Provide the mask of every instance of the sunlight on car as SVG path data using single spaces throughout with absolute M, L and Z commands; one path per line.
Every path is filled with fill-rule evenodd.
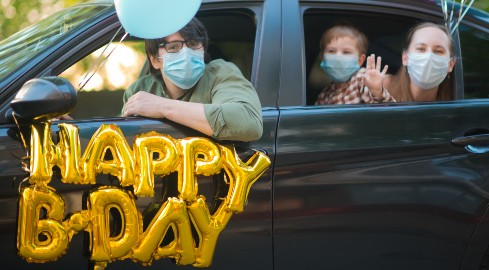
M 140 66 L 133 63 L 142 63 L 145 59 L 145 53 L 137 48 L 138 42 L 125 42 L 124 44 L 120 43 L 116 43 L 110 44 L 105 50 L 105 46 L 95 51 L 81 61 L 78 62 L 62 73 L 60 76 L 66 78 L 76 87 L 83 81 L 88 71 L 92 68 L 91 73 L 96 70 L 95 73 L 84 87 L 84 91 L 116 90 L 121 89 L 137 79 L 140 71 Z

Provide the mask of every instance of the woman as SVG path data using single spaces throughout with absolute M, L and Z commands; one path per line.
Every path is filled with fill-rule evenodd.
M 256 140 L 261 137 L 263 128 L 260 102 L 257 94 L 251 83 L 243 77 L 240 71 L 234 64 L 220 60 L 208 61 L 207 50 L 208 40 L 207 31 L 201 22 L 194 18 L 181 30 L 164 38 L 145 40 L 146 51 L 150 66 L 151 75 L 144 76 L 131 85 L 125 92 L 123 116 L 136 115 L 154 118 L 165 118 L 189 127 L 220 140 L 230 140 L 249 141 Z
M 452 38 L 445 26 L 436 24 L 429 22 L 425 22 L 417 25 L 412 28 L 407 37 L 407 47 L 402 54 L 402 66 L 395 76 L 387 76 L 384 81 L 384 85 L 394 97 L 397 102 L 422 101 L 449 100 L 453 99 L 453 80 L 450 75 L 455 64 Z

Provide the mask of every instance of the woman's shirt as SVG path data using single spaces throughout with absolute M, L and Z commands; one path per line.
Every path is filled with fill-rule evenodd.
M 263 123 L 261 111 L 261 105 L 256 91 L 251 83 L 242 74 L 239 69 L 234 64 L 218 59 L 207 64 L 204 73 L 196 85 L 184 93 L 179 100 L 204 104 L 204 110 L 205 116 L 211 127 L 213 132 L 213 137 L 220 140 L 250 141 L 259 139 L 263 131 Z M 145 91 L 166 98 L 170 98 L 165 91 L 163 83 L 149 74 L 137 80 L 125 91 L 123 99 L 124 105 L 130 97 L 139 91 Z

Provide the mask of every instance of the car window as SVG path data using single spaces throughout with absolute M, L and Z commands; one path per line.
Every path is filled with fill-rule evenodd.
M 464 99 L 485 98 L 489 98 L 489 77 L 486 75 L 489 74 L 489 67 L 487 64 L 489 60 L 489 46 L 481 46 L 481 44 L 489 44 L 489 35 L 488 33 L 466 25 L 460 25 L 458 29 L 460 38 L 462 59 L 464 78 Z
M 148 73 L 147 63 L 143 40 L 133 40 L 119 42 L 112 42 L 109 47 L 104 46 L 82 59 L 63 72 L 59 76 L 66 78 L 78 89 L 80 84 L 85 79 L 90 68 L 98 70 L 78 94 L 77 106 L 71 114 L 71 116 L 78 119 L 83 118 L 120 116 L 122 105 L 122 96 L 126 88 L 139 77 Z M 222 59 L 235 63 L 246 78 L 251 80 L 251 75 L 256 28 L 254 16 L 251 12 L 244 10 L 232 10 L 218 11 L 201 11 L 197 16 L 207 28 L 210 41 L 208 51 L 211 59 Z M 109 53 L 110 55 L 101 66 L 101 63 Z M 102 52 L 104 57 L 99 58 Z
M 108 46 L 104 46 L 95 51 L 76 63 L 59 75 L 60 76 L 69 80 L 77 90 L 84 84 L 83 89 L 79 90 L 78 95 L 77 106 L 70 115 L 77 119 L 83 118 L 120 116 L 122 105 L 122 97 L 125 90 L 129 85 L 137 79 L 146 60 L 143 41 L 125 41 L 121 42 L 113 42 Z
M 388 73 L 393 75 L 401 65 L 402 43 L 409 28 L 417 22 L 415 19 L 403 16 L 368 12 L 344 11 L 340 11 L 317 9 L 309 9 L 305 11 L 303 18 L 304 22 L 305 50 L 306 56 L 306 77 L 307 99 L 307 105 L 313 105 L 320 91 L 329 83 L 329 79 L 321 69 L 319 57 L 320 53 L 319 43 L 322 35 L 325 30 L 337 23 L 347 23 L 352 24 L 365 33 L 368 39 L 369 43 L 367 55 L 374 54 L 382 57 L 382 65 L 386 64 L 389 66 Z
M 247 79 L 251 80 L 251 76 L 256 30 L 256 24 L 254 15 L 251 11 L 243 10 L 210 11 L 202 12 L 197 16 L 203 23 L 207 29 L 210 41 L 208 51 L 211 59 L 223 59 L 232 62 L 238 66 L 243 74 Z

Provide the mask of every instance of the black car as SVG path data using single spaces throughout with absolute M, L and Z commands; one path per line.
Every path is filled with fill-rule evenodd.
M 313 102 L 325 83 L 318 72 L 319 40 L 324 29 L 339 21 L 348 21 L 359 26 L 370 39 L 369 53 L 381 55 L 391 74 L 401 66 L 402 43 L 408 30 L 419 21 L 444 22 L 440 1 L 430 0 L 261 0 L 237 1 L 204 0 L 197 14 L 209 31 L 211 57 L 234 62 L 254 85 L 259 95 L 263 109 L 264 131 L 261 139 L 254 142 L 212 142 L 218 145 L 233 145 L 243 162 L 258 151 L 267 155 L 272 164 L 252 186 L 243 212 L 234 215 L 219 236 L 210 269 L 488 269 L 489 235 L 489 64 L 489 14 L 473 8 L 466 15 L 454 35 L 456 44 L 455 99 L 451 101 L 315 106 Z M 84 269 L 96 267 L 111 269 L 177 269 L 178 259 L 155 258 L 150 266 L 124 258 L 97 265 L 90 258 L 89 246 L 93 245 L 89 232 L 76 233 L 56 261 L 41 263 L 19 255 L 18 235 L 23 225 L 21 190 L 29 185 L 29 168 L 31 125 L 69 111 L 75 98 L 78 103 L 71 113 L 74 120 L 51 121 L 52 138 L 55 142 L 61 133 L 59 123 L 78 127 L 81 146 L 84 150 L 96 132 L 105 126 L 118 127 L 130 145 L 140 135 L 155 132 L 177 139 L 206 136 L 167 120 L 120 116 L 123 91 L 135 78 L 147 72 L 144 55 L 133 55 L 133 51 L 142 51 L 143 41 L 130 35 L 125 38 L 112 1 L 98 1 L 65 9 L 1 42 L 0 47 L 0 185 L 2 209 L 0 216 L 0 264 L 9 269 Z M 120 184 L 112 175 L 100 174 L 95 183 L 67 184 L 55 177 L 48 185 L 63 197 L 66 215 L 85 210 L 90 190 Z M 18 90 L 29 88 L 25 83 L 34 78 L 46 78 L 56 81 L 69 77 L 74 88 L 66 90 L 70 93 L 87 83 L 76 95 L 64 99 L 38 91 L 37 101 L 16 106 L 12 100 L 23 99 Z M 168 195 L 168 184 L 157 178 L 152 197 L 136 198 L 138 206 L 151 221 L 151 206 L 157 209 Z M 222 200 L 223 174 L 199 178 L 199 188 L 210 203 Z M 110 237 L 115 237 L 123 229 L 120 215 L 110 212 Z M 133 75 L 125 74 L 124 61 L 129 59 L 130 67 L 138 67 Z M 40 212 L 39 220 L 49 220 L 49 208 Z M 88 75 L 76 73 L 80 65 L 92 71 Z M 23 119 L 12 116 L 20 111 L 30 116 Z M 33 242 L 41 243 L 51 236 L 44 235 Z

